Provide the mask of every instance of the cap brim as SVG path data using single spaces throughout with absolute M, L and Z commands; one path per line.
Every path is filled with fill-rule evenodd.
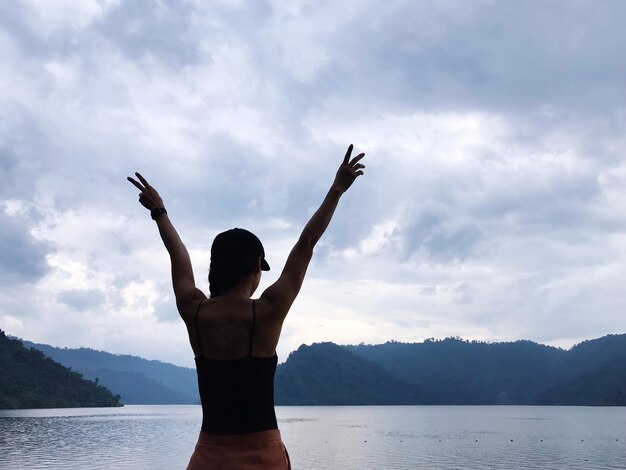
M 264 271 L 269 271 L 270 269 L 270 267 L 266 260 L 263 257 L 261 260 L 261 270 Z

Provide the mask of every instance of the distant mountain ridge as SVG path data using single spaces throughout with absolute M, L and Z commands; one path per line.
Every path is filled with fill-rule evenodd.
M 88 380 L 83 379 L 80 374 L 74 372 L 45 356 L 39 351 L 24 347 L 20 341 L 7 337 L 4 332 L 0 329 L 0 409 L 37 408 L 78 407 L 103 407 L 120 406 L 119 397 L 112 393 L 103 386 Z
M 561 374 L 559 367 L 560 361 L 568 352 L 553 347 L 541 345 L 528 341 L 520 341 L 509 343 L 492 343 L 470 342 L 453 338 L 412 344 L 390 342 L 380 345 L 347 346 L 349 350 L 384 367 L 396 376 L 409 382 L 419 384 L 437 396 L 442 404 L 533 404 L 536 395 L 548 385 L 556 384 Z
M 281 405 L 450 404 L 626 405 L 626 335 L 611 335 L 581 343 L 568 351 L 527 341 L 500 343 L 487 343 L 451 338 L 413 343 L 389 342 L 377 345 L 354 345 L 342 346 L 327 342 L 301 346 L 290 354 L 286 362 L 278 366 L 275 381 L 275 403 Z M 84 348 L 68 349 L 23 342 L 39 349 L 54 359 L 105 385 L 121 396 L 124 403 L 199 403 L 195 370 L 132 356 L 122 356 Z
M 442 404 L 520 404 L 565 405 L 626 405 L 624 398 L 626 391 L 626 334 L 612 335 L 580 343 L 568 351 L 527 341 L 496 343 L 470 342 L 455 338 L 411 344 L 392 342 L 379 345 L 346 346 L 349 350 L 384 367 L 396 376 L 408 382 L 422 385 L 424 389 L 439 396 Z
M 155 360 L 149 360 L 129 355 L 119 355 L 87 348 L 60 348 L 48 345 L 23 341 L 25 346 L 35 348 L 54 360 L 81 373 L 86 377 L 93 380 L 97 377 L 100 383 L 114 391 L 121 396 L 122 404 L 198 404 L 199 400 L 196 371 L 190 368 L 186 368 Z
M 319 343 L 309 346 L 303 345 L 291 353 L 287 361 L 278 367 L 275 379 L 275 401 L 277 405 L 356 405 L 363 404 L 378 405 L 432 403 L 436 402 L 435 397 L 425 391 L 418 385 L 408 383 L 394 376 L 382 367 L 351 352 L 347 348 L 331 343 Z

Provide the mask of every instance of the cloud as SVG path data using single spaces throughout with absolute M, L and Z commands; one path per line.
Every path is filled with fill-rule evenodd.
M 333 64 L 350 75 L 334 83 L 335 96 L 370 96 L 377 105 L 381 99 L 392 100 L 399 106 L 409 106 L 438 111 L 482 109 L 489 112 L 504 111 L 521 114 L 544 108 L 593 111 L 598 114 L 606 114 L 606 107 L 615 108 L 613 97 L 624 93 L 620 83 L 624 65 L 614 59 L 626 46 L 618 26 L 620 13 L 624 13 L 625 6 L 617 0 L 596 8 L 585 2 L 548 2 L 537 4 L 482 1 L 469 4 L 458 1 L 418 4 L 412 2 L 397 1 L 387 3 L 384 10 L 373 14 L 363 7 L 349 24 L 357 27 L 332 31 L 337 35 L 351 31 L 333 43 L 338 50 L 335 57 L 343 59 L 348 64 L 341 69 L 341 63 Z
M 30 234 L 29 221 L 15 215 L 10 215 L 5 207 L 5 211 L 0 211 L 0 247 L 0 284 L 6 288 L 10 288 L 23 283 L 35 283 L 48 272 L 48 265 L 46 259 L 50 246 L 36 239 Z
M 157 4 L 147 1 L 137 1 L 135 2 L 119 2 L 107 12 L 98 23 L 95 29 L 102 37 L 113 41 L 120 51 L 132 61 L 153 58 L 167 61 L 172 67 L 182 67 L 198 62 L 198 45 L 193 35 L 194 31 L 193 24 L 194 10 L 189 3 L 174 1 L 162 2 Z
M 87 311 L 99 307 L 103 302 L 105 298 L 105 293 L 98 289 L 72 289 L 59 292 L 57 300 L 79 311 Z
M 197 284 L 206 291 L 210 244 L 216 234 L 233 226 L 247 227 L 262 238 L 273 270 L 263 275 L 261 290 L 273 282 L 306 221 L 322 200 L 349 142 L 365 153 L 366 175 L 343 197 L 328 230 L 318 246 L 301 293 L 285 325 L 279 351 L 282 358 L 304 341 L 376 342 L 456 335 L 483 340 L 527 338 L 567 345 L 586 337 L 619 331 L 625 296 L 613 286 L 626 282 L 624 243 L 626 191 L 624 77 L 626 38 L 621 23 L 626 7 L 622 2 L 555 1 L 535 3 L 448 0 L 434 3 L 353 1 L 311 2 L 88 1 L 26 2 L 11 2 L 0 24 L 0 196 L 5 211 L 0 214 L 0 326 L 21 337 L 60 345 L 89 346 L 191 364 L 191 353 L 173 301 L 167 256 L 147 212 L 136 201 L 137 192 L 124 178 L 139 170 L 161 191 L 172 219 L 191 252 Z

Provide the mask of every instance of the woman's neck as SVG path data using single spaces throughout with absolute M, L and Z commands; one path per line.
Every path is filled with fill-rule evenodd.
M 246 300 L 250 299 L 252 292 L 252 280 L 247 278 L 238 284 L 222 294 L 219 297 L 225 300 L 229 300 L 233 301 L 238 300 Z

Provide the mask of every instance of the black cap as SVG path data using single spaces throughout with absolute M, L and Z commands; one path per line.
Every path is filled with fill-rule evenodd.
M 224 258 L 228 258 L 240 256 L 261 257 L 261 269 L 268 272 L 271 268 L 265 259 L 265 254 L 263 246 L 259 238 L 249 231 L 241 228 L 233 228 L 217 235 L 214 240 L 211 249 L 211 257 L 215 259 Z

